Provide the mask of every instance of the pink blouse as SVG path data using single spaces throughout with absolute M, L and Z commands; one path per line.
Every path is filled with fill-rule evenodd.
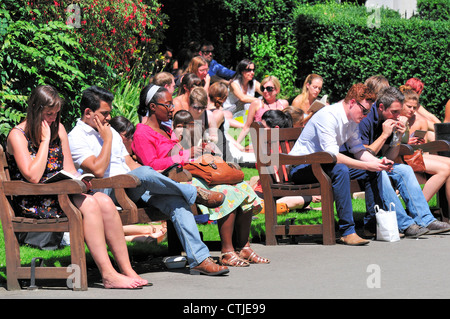
M 133 137 L 132 149 L 136 156 L 139 163 L 149 166 L 156 170 L 163 170 L 175 163 L 180 163 L 187 162 L 190 156 L 190 152 L 181 150 L 178 154 L 170 154 L 174 146 L 178 144 L 178 140 L 172 140 L 161 134 L 144 124 L 138 123 L 136 126 L 136 130 Z M 171 134 L 170 128 L 167 134 Z

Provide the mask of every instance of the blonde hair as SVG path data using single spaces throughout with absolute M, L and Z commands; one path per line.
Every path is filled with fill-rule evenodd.
M 320 75 L 316 74 L 312 73 L 314 74 L 309 74 L 306 78 L 303 85 L 301 94 L 299 95 L 300 97 L 298 106 L 299 105 L 303 105 L 308 99 L 308 95 L 309 91 L 307 87 L 307 84 L 311 85 L 314 80 L 321 80 L 323 83 L 323 79 Z
M 366 81 L 364 83 L 366 86 L 376 94 L 384 88 L 389 86 L 389 83 L 387 79 L 382 75 L 375 75 L 366 79 Z
M 174 79 L 174 77 L 171 73 L 167 72 L 159 72 L 153 77 L 151 83 L 152 83 L 159 86 L 170 85 Z
M 264 78 L 260 83 L 262 85 L 270 81 L 274 84 L 274 87 L 278 90 L 276 91 L 280 91 L 281 87 L 280 81 L 279 81 L 277 77 L 273 76 L 268 76 Z
M 190 93 L 189 98 L 189 103 L 190 105 L 199 104 L 202 106 L 206 106 L 208 102 L 208 97 L 207 93 L 205 89 L 201 87 L 194 87 Z

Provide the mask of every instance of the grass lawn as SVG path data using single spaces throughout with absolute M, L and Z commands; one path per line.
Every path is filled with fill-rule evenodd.
M 23 265 L 29 265 L 33 257 L 41 257 L 45 259 L 45 265 L 50 266 L 65 266 L 70 264 L 70 248 L 66 247 L 53 251 L 45 251 L 27 246 L 22 246 L 20 249 Z M 167 256 L 168 252 L 167 247 L 167 240 L 159 244 L 128 243 L 130 258 L 136 266 L 142 261 L 157 257 Z M 321 223 L 321 210 L 309 210 L 298 212 L 289 212 L 287 215 L 278 215 L 278 223 L 283 225 L 287 218 L 295 218 L 295 224 L 316 224 Z M 254 217 L 251 227 L 250 237 L 253 242 L 260 242 L 265 240 L 265 230 L 264 215 L 260 214 Z M 216 224 L 197 225 L 202 234 L 205 241 L 220 241 L 217 226 Z M 361 225 L 365 211 L 365 201 L 362 199 L 353 199 L 354 214 L 356 223 Z M 2 248 L 0 251 L 0 285 L 6 285 L 6 269 L 5 252 Z M 245 180 L 248 180 L 257 173 L 256 169 L 247 168 L 243 168 L 245 175 Z M 87 248 L 86 248 L 88 268 L 96 268 Z M 0 247 L 4 247 L 4 241 L 3 232 L 0 227 Z M 437 205 L 435 196 L 430 202 L 430 206 Z M 320 203 L 312 203 L 311 207 L 320 207 Z

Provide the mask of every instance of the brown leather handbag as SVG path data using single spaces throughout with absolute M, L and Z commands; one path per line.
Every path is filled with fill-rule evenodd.
M 425 164 L 423 158 L 423 150 L 421 149 L 416 149 L 413 154 L 409 155 L 404 155 L 403 158 L 406 164 L 410 165 L 412 168 L 414 172 L 424 172 L 426 169 Z
M 222 158 L 218 156 L 214 156 L 210 154 L 205 154 L 192 162 L 190 162 L 184 165 L 184 169 L 188 170 L 192 175 L 194 177 L 203 179 L 210 186 L 222 184 L 236 184 L 242 182 L 244 179 L 244 174 L 238 166 L 233 163 L 229 163 L 225 162 Z

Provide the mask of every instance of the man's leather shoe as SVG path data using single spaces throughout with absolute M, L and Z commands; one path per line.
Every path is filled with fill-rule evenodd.
M 444 233 L 450 231 L 450 224 L 448 223 L 435 220 L 427 226 L 425 227 L 430 231 L 427 233 L 428 235 L 433 234 Z
M 197 266 L 190 269 L 190 274 L 193 275 L 198 275 L 202 274 L 211 276 L 215 276 L 227 274 L 229 271 L 228 267 L 219 265 L 213 261 L 210 257 L 208 257 L 201 263 Z
M 203 205 L 209 208 L 214 208 L 219 206 L 223 203 L 225 199 L 225 195 L 221 193 L 208 190 L 197 186 L 197 194 L 196 203 L 199 204 Z
M 344 245 L 357 246 L 367 245 L 369 242 L 369 240 L 367 240 L 363 239 L 356 234 L 357 233 L 353 233 L 346 236 L 341 237 L 339 242 Z
M 417 238 L 428 233 L 429 233 L 429 229 L 425 227 L 422 227 L 416 224 L 411 224 L 404 232 L 405 236 L 411 238 Z

